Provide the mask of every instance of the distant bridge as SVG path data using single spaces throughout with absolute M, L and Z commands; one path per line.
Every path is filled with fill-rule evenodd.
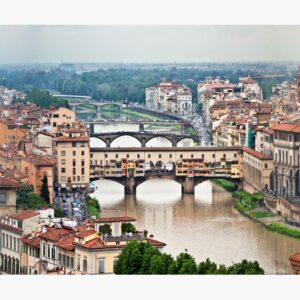
M 141 143 L 141 147 L 145 147 L 148 142 L 154 138 L 164 138 L 170 141 L 171 142 L 173 147 L 176 147 L 179 142 L 185 139 L 192 139 L 195 143 L 199 142 L 198 138 L 190 135 L 183 135 L 167 133 L 141 132 L 125 132 L 127 131 L 118 132 L 98 133 L 94 133 L 94 131 L 93 126 L 90 126 L 90 137 L 98 138 L 104 142 L 108 148 L 111 147 L 111 143 L 118 138 L 122 136 L 130 136 L 134 138 Z

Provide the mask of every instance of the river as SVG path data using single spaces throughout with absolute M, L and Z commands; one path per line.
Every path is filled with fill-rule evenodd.
M 163 251 L 175 256 L 186 249 L 199 261 L 208 258 L 220 264 L 229 265 L 233 262 L 237 262 L 243 259 L 257 260 L 264 269 L 267 274 L 292 274 L 288 258 L 292 254 L 300 250 L 300 240 L 295 239 L 266 230 L 263 226 L 241 215 L 233 206 L 233 200 L 230 194 L 220 187 L 209 181 L 204 182 L 196 187 L 194 195 L 181 195 L 181 188 L 179 184 L 170 180 L 156 179 L 146 182 L 138 186 L 136 196 L 128 195 L 124 196 L 123 186 L 112 181 L 102 179 L 95 182 L 98 188 L 93 195 L 100 201 L 103 217 L 128 215 L 137 219 L 136 226 L 138 230 L 148 229 L 149 234 L 153 234 L 155 239 L 162 241 L 167 244 Z

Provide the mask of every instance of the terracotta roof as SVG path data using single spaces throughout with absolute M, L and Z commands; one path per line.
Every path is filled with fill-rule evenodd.
M 85 130 L 83 129 L 67 129 L 69 130 L 64 130 L 64 133 L 85 133 Z
M 56 160 L 50 157 L 39 155 L 34 154 L 30 154 L 30 155 L 23 158 L 25 160 L 30 162 L 35 165 L 40 166 L 54 166 L 56 161 Z
M 104 223 L 121 222 L 133 222 L 137 220 L 134 218 L 129 217 L 125 216 L 120 216 L 122 217 L 111 217 L 99 218 L 95 220 L 92 221 L 95 223 Z
M 24 211 L 20 211 L 15 214 L 9 215 L 9 217 L 10 217 L 17 220 L 22 221 L 39 215 L 39 213 L 33 210 L 22 210 Z
M 300 133 L 300 123 L 292 124 L 287 123 L 283 124 L 279 124 L 274 126 L 269 129 L 273 130 L 284 131 L 289 132 Z
M 289 257 L 289 260 L 295 261 L 300 263 L 300 252 L 298 252 L 294 254 Z
M 243 151 L 259 159 L 263 160 L 272 159 L 272 156 L 268 156 L 253 149 L 247 147 L 243 147 Z
M 165 247 L 166 245 L 165 243 L 149 238 L 148 237 L 146 241 L 152 246 L 157 247 L 161 248 L 159 247 Z
M 84 229 L 86 230 L 81 230 L 80 232 L 76 233 L 76 237 L 83 238 L 84 238 L 91 235 L 95 234 L 97 232 L 93 229 L 88 229 L 90 230 Z
M 273 135 L 274 131 L 271 129 L 267 129 L 263 131 L 265 132 L 264 133 L 271 135 Z
M 90 140 L 90 138 L 88 137 L 71 137 L 61 136 L 55 139 L 56 142 L 73 142 L 77 141 L 82 142 L 89 142 Z
M 20 228 L 18 227 L 15 227 L 6 223 L 5 224 L 3 219 L 1 219 L 0 222 L 0 228 L 3 228 L 17 233 L 21 233 L 24 231 Z
M 16 188 L 16 189 L 20 187 L 20 185 L 18 181 L 10 178 L 0 177 L 0 188 Z
M 21 239 L 21 241 L 25 244 L 36 248 L 40 248 L 40 239 L 38 235 L 34 237 L 33 238 L 31 234 L 30 234 L 23 236 Z
M 49 227 L 46 232 L 39 234 L 40 238 L 48 240 L 55 242 L 59 241 L 62 238 L 68 236 L 71 232 L 72 234 L 72 230 L 70 229 L 61 228 L 57 228 Z
M 55 137 L 57 135 L 48 132 L 46 131 L 39 131 L 38 134 L 41 134 L 52 137 Z
M 56 246 L 62 249 L 66 250 L 73 251 L 75 247 L 74 244 L 74 242 L 75 234 L 71 234 L 67 236 L 60 239 L 56 244 Z

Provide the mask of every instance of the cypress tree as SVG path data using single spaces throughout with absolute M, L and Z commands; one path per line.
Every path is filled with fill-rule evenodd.
M 41 196 L 42 197 L 44 198 L 46 202 L 50 203 L 50 195 L 48 187 L 48 182 L 47 175 L 44 175 L 42 180 L 42 184 L 40 192 Z

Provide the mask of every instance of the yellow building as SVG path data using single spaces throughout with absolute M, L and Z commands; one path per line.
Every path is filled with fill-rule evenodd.
M 60 108 L 52 112 L 50 118 L 51 129 L 51 133 L 53 133 L 55 134 L 60 130 L 61 126 L 68 125 L 73 126 L 76 120 L 76 113 L 73 111 L 69 109 L 62 107 L 60 107 Z
M 86 132 L 82 129 L 72 129 L 63 131 L 63 135 L 55 139 L 54 140 L 56 149 L 57 167 L 57 179 L 59 187 L 63 189 L 70 189 L 78 187 L 87 188 L 89 184 L 90 178 L 90 145 L 89 147 L 90 138 L 86 136 Z
M 28 131 L 28 129 L 18 128 L 8 128 L 8 125 L 1 121 L 0 122 L 0 144 L 6 144 L 10 142 L 14 142 L 19 143 L 26 135 Z

